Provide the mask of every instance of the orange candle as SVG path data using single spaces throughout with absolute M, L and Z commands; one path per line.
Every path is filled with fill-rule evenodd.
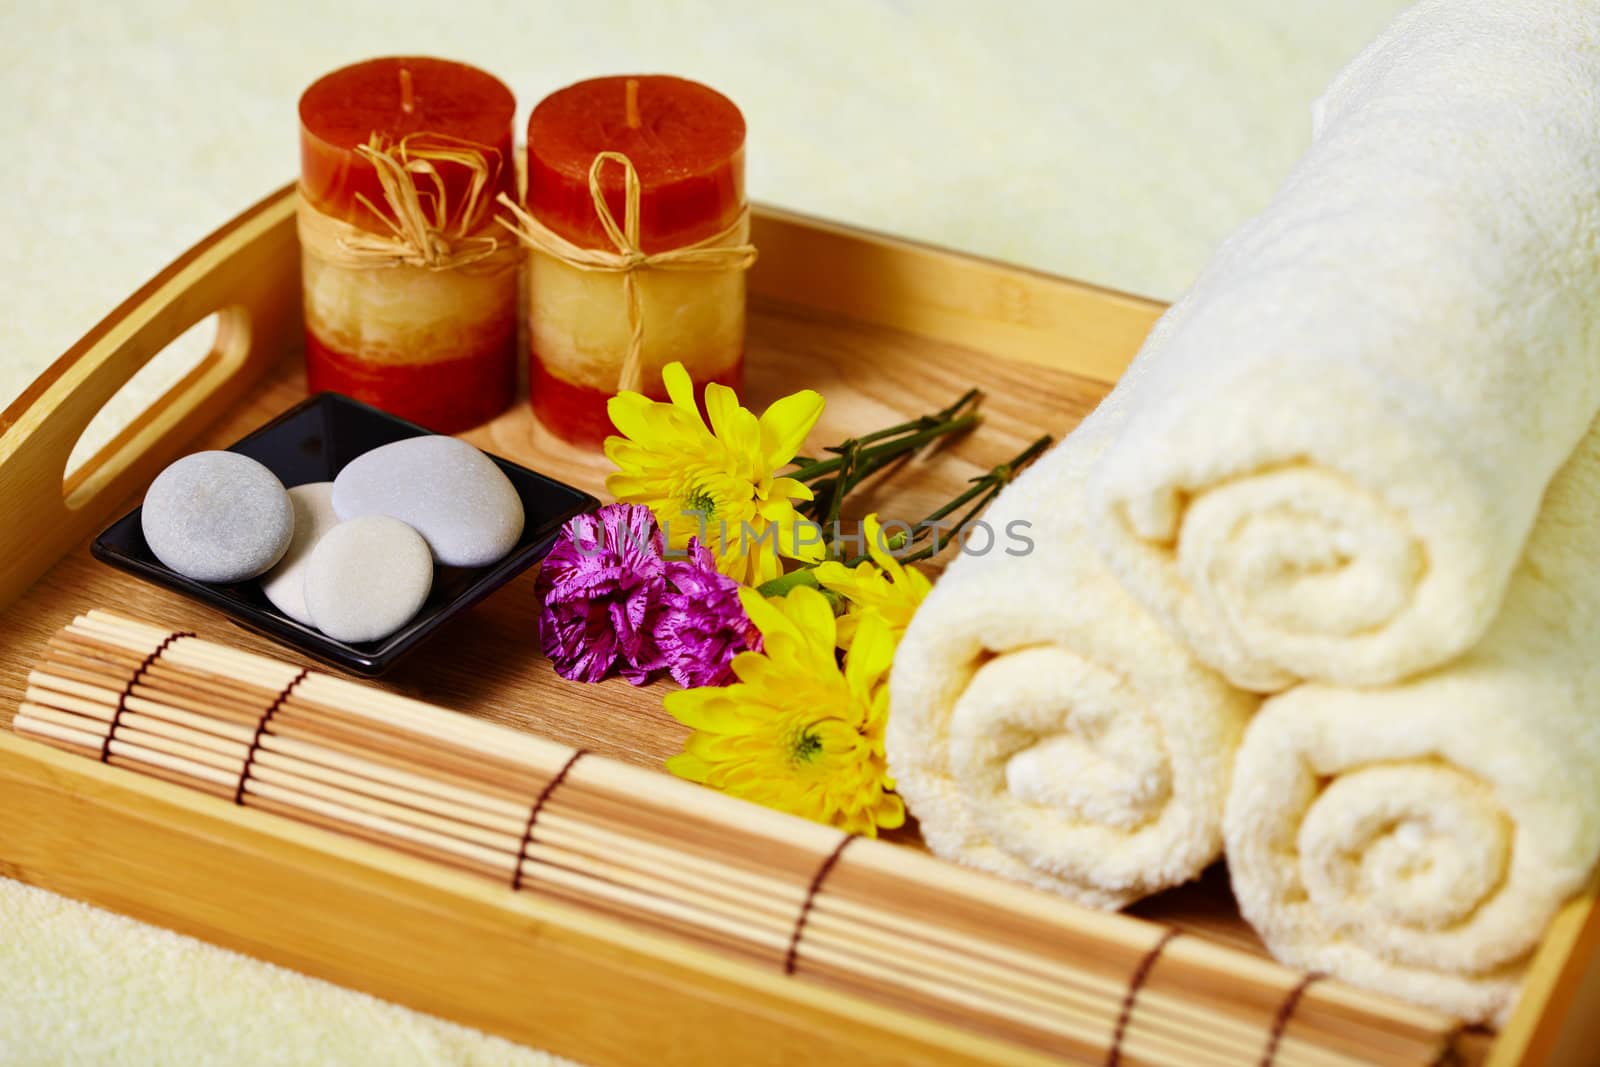
M 625 276 L 615 270 L 582 268 L 575 256 L 552 255 L 535 244 L 528 270 L 532 405 L 542 424 L 566 440 L 595 445 L 611 430 L 604 405 L 620 388 L 636 388 L 661 398 L 660 369 L 672 360 L 682 361 L 696 382 L 740 383 L 744 347 L 745 285 L 742 269 L 751 260 L 744 186 L 745 119 L 732 101 L 704 85 L 670 76 L 616 76 L 585 81 L 554 93 L 534 108 L 527 126 L 527 214 L 558 238 L 581 250 L 619 251 L 617 235 L 608 231 L 593 198 L 598 190 L 614 224 L 642 255 L 663 257 Z M 709 247 L 729 250 L 729 255 L 709 259 L 667 262 L 674 250 Z M 637 176 L 636 215 L 630 219 L 627 167 L 613 155 L 595 164 L 602 153 L 624 156 Z
M 422 57 L 389 57 L 342 68 L 318 80 L 301 96 L 301 231 L 308 383 L 311 390 L 337 390 L 443 433 L 459 431 L 485 421 L 511 405 L 516 387 L 517 251 L 494 217 L 496 196 L 516 189 L 512 148 L 515 97 L 498 79 L 469 65 Z

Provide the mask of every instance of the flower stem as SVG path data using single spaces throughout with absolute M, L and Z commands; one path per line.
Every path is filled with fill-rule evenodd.
M 1012 480 L 1015 476 L 1053 443 L 1053 436 L 1045 435 L 1036 440 L 1020 453 L 985 473 L 970 480 L 972 487 L 940 508 L 925 517 L 924 523 L 931 523 L 944 518 L 978 495 L 987 493 L 991 497 Z
M 782 598 L 794 589 L 803 586 L 819 590 L 837 614 L 843 601 L 841 595 L 832 590 L 821 587 L 816 578 L 813 565 L 808 565 L 782 575 L 757 587 L 757 592 L 764 598 Z
M 956 425 L 969 406 L 975 406 L 982 396 L 981 391 L 974 386 L 944 408 L 859 437 L 849 439 L 825 450 L 835 455 L 831 459 L 821 460 L 810 457 L 796 457 L 791 477 L 808 482 L 823 475 L 833 473 L 841 467 L 844 454 L 853 449 L 860 452 L 863 446 L 909 434 L 913 435 L 943 427 L 941 434 L 951 432 L 970 424 Z M 930 437 L 912 444 L 908 438 L 882 446 L 884 461 L 900 454 L 902 449 L 917 447 Z
M 882 429 L 855 439 L 856 445 L 863 445 L 911 431 L 930 428 L 957 418 L 969 404 L 974 404 L 981 399 L 982 394 L 978 388 L 973 387 L 944 409 L 897 425 Z
M 764 598 L 782 597 L 795 588 L 806 586 L 813 588 L 819 588 L 814 572 L 814 567 L 804 566 L 768 581 L 757 587 L 757 592 Z
M 969 488 L 922 519 L 908 543 L 904 533 L 897 533 L 888 538 L 887 548 L 903 564 L 919 562 L 937 556 L 949 543 L 941 543 L 937 535 L 945 529 L 959 530 L 978 516 L 998 494 L 1023 469 L 1047 450 L 1054 440 L 1049 434 L 1037 439 L 1011 459 L 970 480 Z M 797 586 L 818 587 L 812 566 L 805 566 L 789 572 L 760 586 L 757 590 L 765 597 L 782 596 Z M 845 567 L 855 567 L 869 560 L 870 556 L 864 552 L 840 561 Z M 966 510 L 955 523 L 935 526 L 965 506 Z M 898 555 L 900 550 L 927 539 L 932 534 L 931 540 L 905 555 Z
M 830 538 L 832 531 L 836 530 L 845 496 L 856 483 L 852 480 L 852 475 L 861 458 L 861 451 L 858 444 L 852 444 L 841 453 L 842 466 L 834 479 L 834 487 L 830 494 L 826 520 L 824 524 L 824 538 Z
M 830 450 L 840 453 L 827 460 L 818 460 L 789 472 L 788 476 L 803 482 L 809 482 L 823 475 L 836 473 L 845 465 L 846 454 L 853 450 L 856 455 L 857 482 L 868 473 L 878 469 L 891 460 L 916 449 L 943 436 L 964 431 L 977 424 L 981 416 L 974 412 L 929 423 L 919 420 L 894 428 L 895 433 L 906 435 L 865 449 L 858 448 L 864 440 L 882 440 L 882 432 L 863 438 L 852 439 Z
M 971 487 L 924 518 L 918 525 L 914 540 L 920 540 L 926 534 L 932 533 L 931 542 L 900 558 L 901 563 L 917 562 L 937 555 L 946 546 L 940 543 L 938 535 L 943 530 L 938 524 L 964 506 L 972 504 L 953 526 L 958 531 L 978 516 L 999 493 L 1018 473 L 1053 444 L 1053 437 L 1046 435 L 1036 440 L 1014 457 L 971 480 Z

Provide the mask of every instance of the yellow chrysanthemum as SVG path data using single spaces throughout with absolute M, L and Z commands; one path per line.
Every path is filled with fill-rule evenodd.
M 849 566 L 831 560 L 815 567 L 814 575 L 819 585 L 844 597 L 847 602 L 847 613 L 838 620 L 838 647 L 850 648 L 860 619 L 869 612 L 875 612 L 885 619 L 896 642 L 903 635 L 913 616 L 932 587 L 929 579 L 916 568 L 904 566 L 887 548 L 877 515 L 872 513 L 862 521 L 862 535 L 871 561 Z
M 905 808 L 888 774 L 883 737 L 888 711 L 887 675 L 896 647 L 888 625 L 879 615 L 863 615 L 842 671 L 835 652 L 835 618 L 827 599 L 815 589 L 802 587 L 770 602 L 751 589 L 740 590 L 743 607 L 763 637 L 763 652 L 744 652 L 733 660 L 735 684 L 674 692 L 665 697 L 666 710 L 694 731 L 681 754 L 666 761 L 671 773 L 742 798 L 864 835 L 904 824 Z
M 794 502 L 812 500 L 812 490 L 794 478 L 776 477 L 776 472 L 791 462 L 823 410 L 823 397 L 807 389 L 775 401 L 759 418 L 739 405 L 735 391 L 714 382 L 704 389 L 709 428 L 697 407 L 691 380 L 680 362 L 666 365 L 661 375 L 671 401 L 659 402 L 626 390 L 609 401 L 608 414 L 621 436 L 607 437 L 604 453 L 619 469 L 607 478 L 607 488 L 620 502 L 649 505 L 668 537 L 669 548 L 680 550 L 695 536 L 714 554 L 720 572 L 745 584 L 758 585 L 783 573 L 780 555 L 811 562 L 823 557 L 819 531 L 800 517 Z

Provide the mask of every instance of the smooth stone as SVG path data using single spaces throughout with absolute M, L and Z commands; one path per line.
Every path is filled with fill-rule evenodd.
M 307 625 L 313 625 L 304 597 L 304 576 L 310 553 L 322 536 L 338 525 L 340 521 L 332 505 L 332 482 L 316 482 L 293 487 L 287 491 L 294 508 L 294 529 L 289 547 L 277 564 L 262 577 L 262 590 L 272 604 L 290 618 Z
M 473 446 L 449 436 L 430 435 L 401 440 L 372 450 L 351 461 L 335 478 L 332 504 L 340 517 L 347 520 L 369 515 L 385 515 L 404 521 L 422 535 L 440 564 L 475 568 L 499 561 L 516 545 L 524 526 L 524 510 L 514 486 L 494 462 Z
M 356 518 L 338 524 L 319 539 L 306 561 L 303 585 L 305 602 L 313 625 L 333 639 L 357 644 L 387 637 L 410 621 L 425 602 L 432 584 L 433 559 L 425 541 L 415 530 L 395 518 L 374 515 Z
M 164 565 L 183 576 L 203 582 L 228 583 L 254 578 L 271 568 L 287 551 L 294 533 L 294 509 L 286 489 L 268 468 L 247 456 L 223 450 L 194 453 L 169 465 L 149 486 L 141 511 L 142 530 L 149 548 Z

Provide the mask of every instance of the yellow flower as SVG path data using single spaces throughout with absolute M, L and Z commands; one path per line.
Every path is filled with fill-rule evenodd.
M 607 488 L 620 502 L 649 505 L 668 537 L 669 548 L 681 551 L 694 536 L 714 554 L 720 572 L 745 584 L 758 585 L 783 573 L 780 555 L 811 562 L 823 557 L 820 530 L 800 516 L 793 502 L 813 499 L 811 489 L 793 478 L 775 477 L 775 472 L 791 462 L 823 410 L 823 398 L 813 390 L 803 390 L 775 401 L 759 418 L 739 405 L 735 391 L 714 382 L 704 389 L 709 429 L 695 402 L 692 383 L 681 363 L 673 362 L 661 374 L 671 401 L 658 403 L 637 392 L 625 391 L 608 401 L 608 414 L 622 436 L 607 437 L 604 454 L 619 468 L 607 478 Z
M 881 528 L 877 515 L 872 513 L 863 520 L 862 533 L 871 561 L 850 566 L 834 561 L 823 562 L 813 570 L 819 585 L 844 597 L 850 606 L 838 623 L 838 647 L 849 649 L 860 619 L 868 612 L 876 612 L 886 621 L 896 642 L 903 635 L 913 616 L 932 587 L 929 578 L 913 567 L 907 567 L 895 558 L 881 538 Z
M 732 665 L 737 681 L 726 687 L 707 687 L 670 693 L 665 698 L 666 710 L 694 731 L 681 754 L 666 761 L 670 772 L 726 793 L 850 831 L 875 836 L 878 829 L 902 826 L 906 810 L 888 774 L 883 737 L 888 711 L 887 675 L 896 644 L 882 616 L 863 615 L 842 671 L 835 650 L 835 618 L 827 599 L 815 589 L 802 587 L 769 602 L 752 589 L 741 589 L 743 607 L 763 637 L 763 651 L 738 654 Z

